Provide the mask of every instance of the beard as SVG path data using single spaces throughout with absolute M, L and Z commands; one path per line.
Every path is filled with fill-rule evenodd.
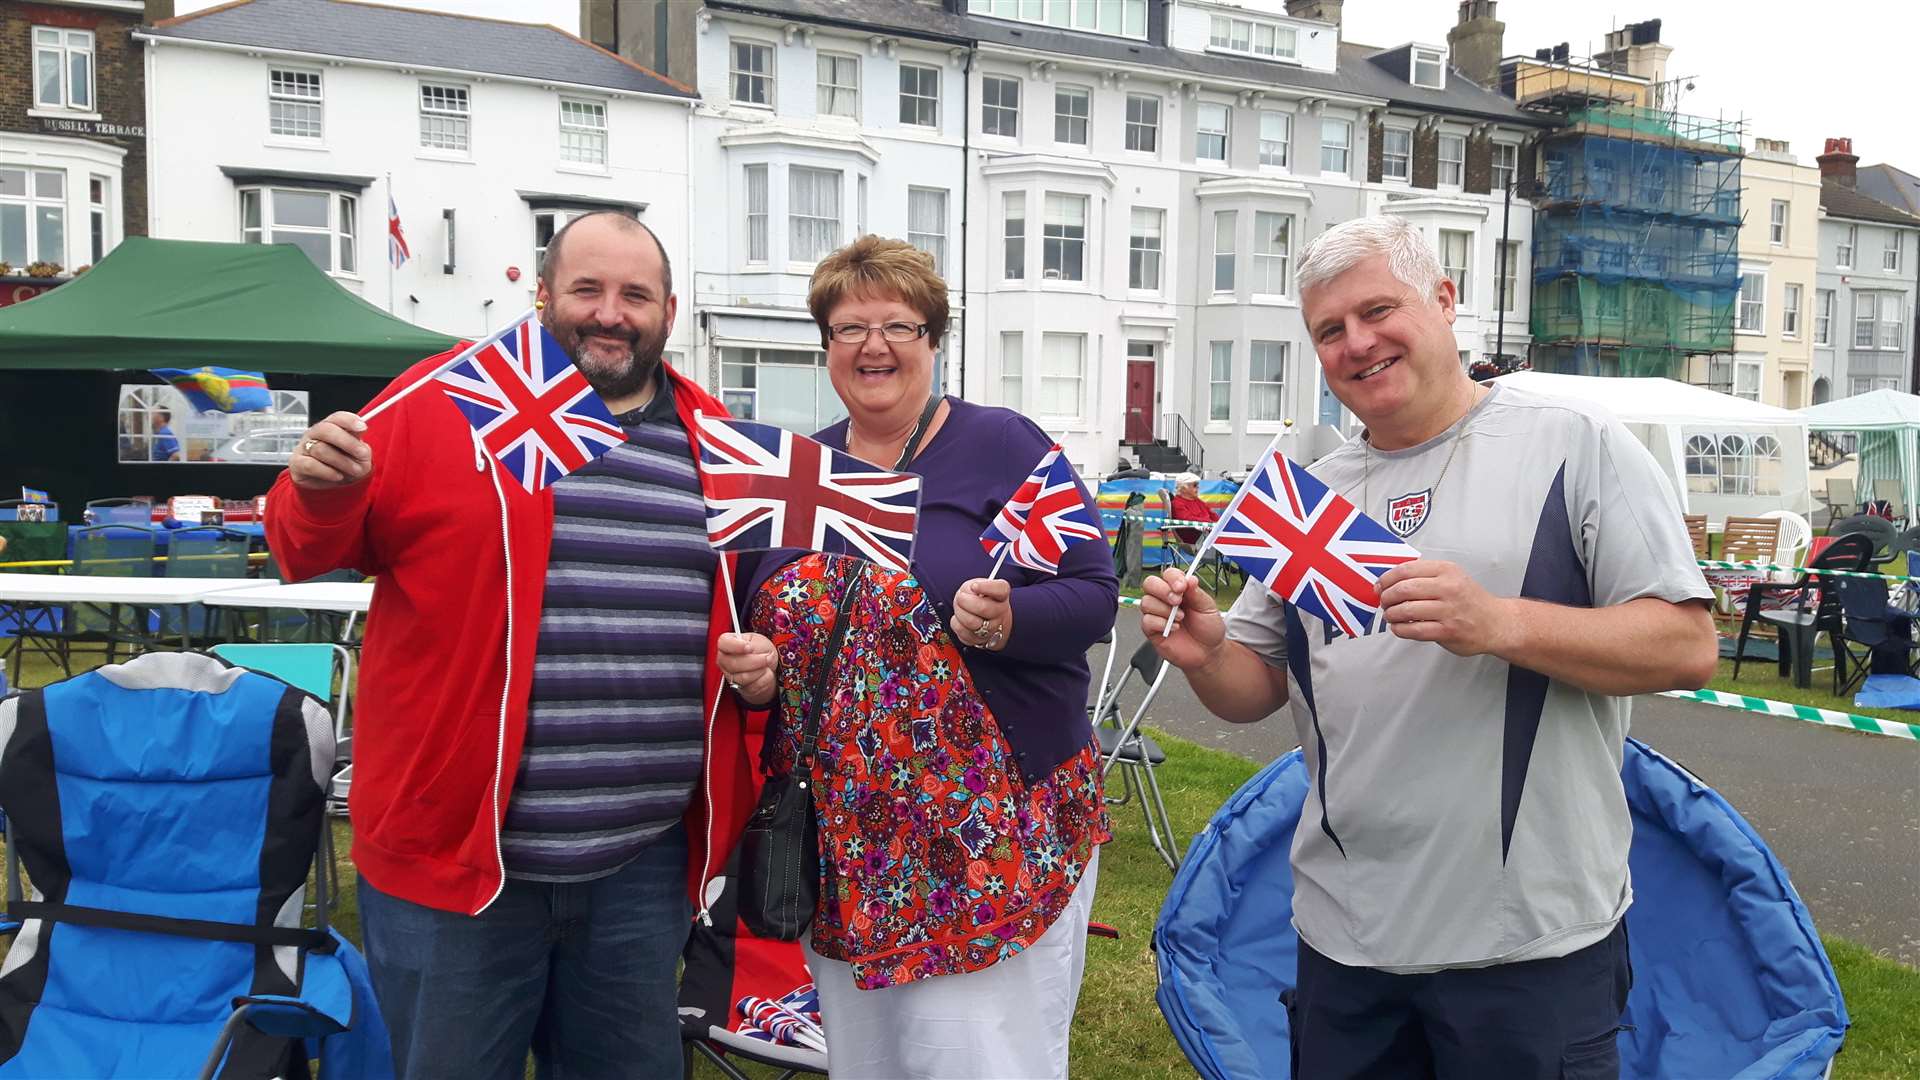
M 653 335 L 620 326 L 604 326 L 592 321 L 560 326 L 550 306 L 541 320 L 599 395 L 612 401 L 636 395 L 651 382 L 660 368 L 667 331 L 664 325 Z M 614 345 L 616 341 L 625 343 L 625 349 Z

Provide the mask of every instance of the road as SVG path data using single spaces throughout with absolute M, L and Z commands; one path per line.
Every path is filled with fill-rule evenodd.
M 1920 744 L 1661 697 L 1644 697 L 1635 702 L 1631 734 L 1680 763 L 1720 792 L 1755 828 L 1786 867 L 1821 932 L 1846 937 L 1920 968 Z M 1265 762 L 1297 745 L 1290 721 L 1232 725 L 1209 715 L 1175 671 L 1166 681 L 1147 722 L 1186 739 Z M 1122 614 L 1118 668 L 1141 642 L 1137 619 L 1130 608 Z M 1125 700 L 1137 704 L 1137 684 Z

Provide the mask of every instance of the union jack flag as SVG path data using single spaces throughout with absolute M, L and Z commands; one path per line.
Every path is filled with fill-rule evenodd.
M 1101 527 L 1096 520 L 1070 463 L 1062 455 L 1062 447 L 1055 443 L 1040 460 L 1028 478 L 1015 491 L 980 538 L 988 556 L 999 557 L 1004 549 L 1011 561 L 1034 570 L 1055 573 L 1066 548 L 1077 542 L 1104 538 Z
M 1279 597 L 1330 624 L 1347 636 L 1358 637 L 1370 630 L 1378 613 L 1377 580 L 1391 568 L 1418 558 L 1418 552 L 1271 446 L 1214 529 L 1211 543 Z
M 701 451 L 701 474 L 710 543 L 716 550 L 733 551 L 788 547 L 851 555 L 901 571 L 908 570 L 915 540 L 921 481 L 919 476 L 880 469 L 807 438 L 774 426 L 696 413 L 696 432 Z
M 557 341 L 530 313 L 472 348 L 437 377 L 442 389 L 472 424 L 489 453 L 516 476 L 527 491 L 534 494 L 624 442 L 626 434 Z

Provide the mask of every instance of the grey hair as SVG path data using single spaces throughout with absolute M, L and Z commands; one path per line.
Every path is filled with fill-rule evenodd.
M 1384 255 L 1392 275 L 1430 303 L 1445 273 L 1434 252 L 1416 228 L 1404 218 L 1385 214 L 1349 220 L 1331 227 L 1305 246 L 1296 276 L 1297 291 L 1301 295 L 1341 275 L 1366 259 Z

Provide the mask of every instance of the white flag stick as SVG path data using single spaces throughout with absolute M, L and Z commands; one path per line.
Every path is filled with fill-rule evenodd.
M 721 552 L 719 556 L 721 581 L 723 589 L 726 595 L 734 629 L 734 633 L 739 634 L 743 632 L 735 598 L 732 580 L 729 568 L 729 561 L 727 553 Z
M 1206 535 L 1185 572 L 1187 583 L 1190 588 L 1195 580 L 1193 570 L 1213 545 L 1220 530 L 1233 515 L 1250 488 L 1254 474 L 1250 473 L 1246 482 L 1244 482 Z M 1276 434 L 1257 462 L 1255 472 L 1265 467 L 1267 461 L 1278 452 L 1278 440 L 1281 434 Z M 1162 634 L 1163 639 L 1170 635 L 1180 604 L 1168 612 Z
M 1000 569 L 1012 547 L 1012 542 L 1007 542 L 1003 547 L 990 572 L 988 580 L 994 580 L 997 576 L 998 570 Z
M 534 316 L 537 309 L 531 308 L 520 317 L 510 321 L 498 330 L 465 349 L 447 361 L 363 414 L 361 418 L 369 421 L 399 401 L 482 350 L 493 345 L 515 330 L 521 323 Z

